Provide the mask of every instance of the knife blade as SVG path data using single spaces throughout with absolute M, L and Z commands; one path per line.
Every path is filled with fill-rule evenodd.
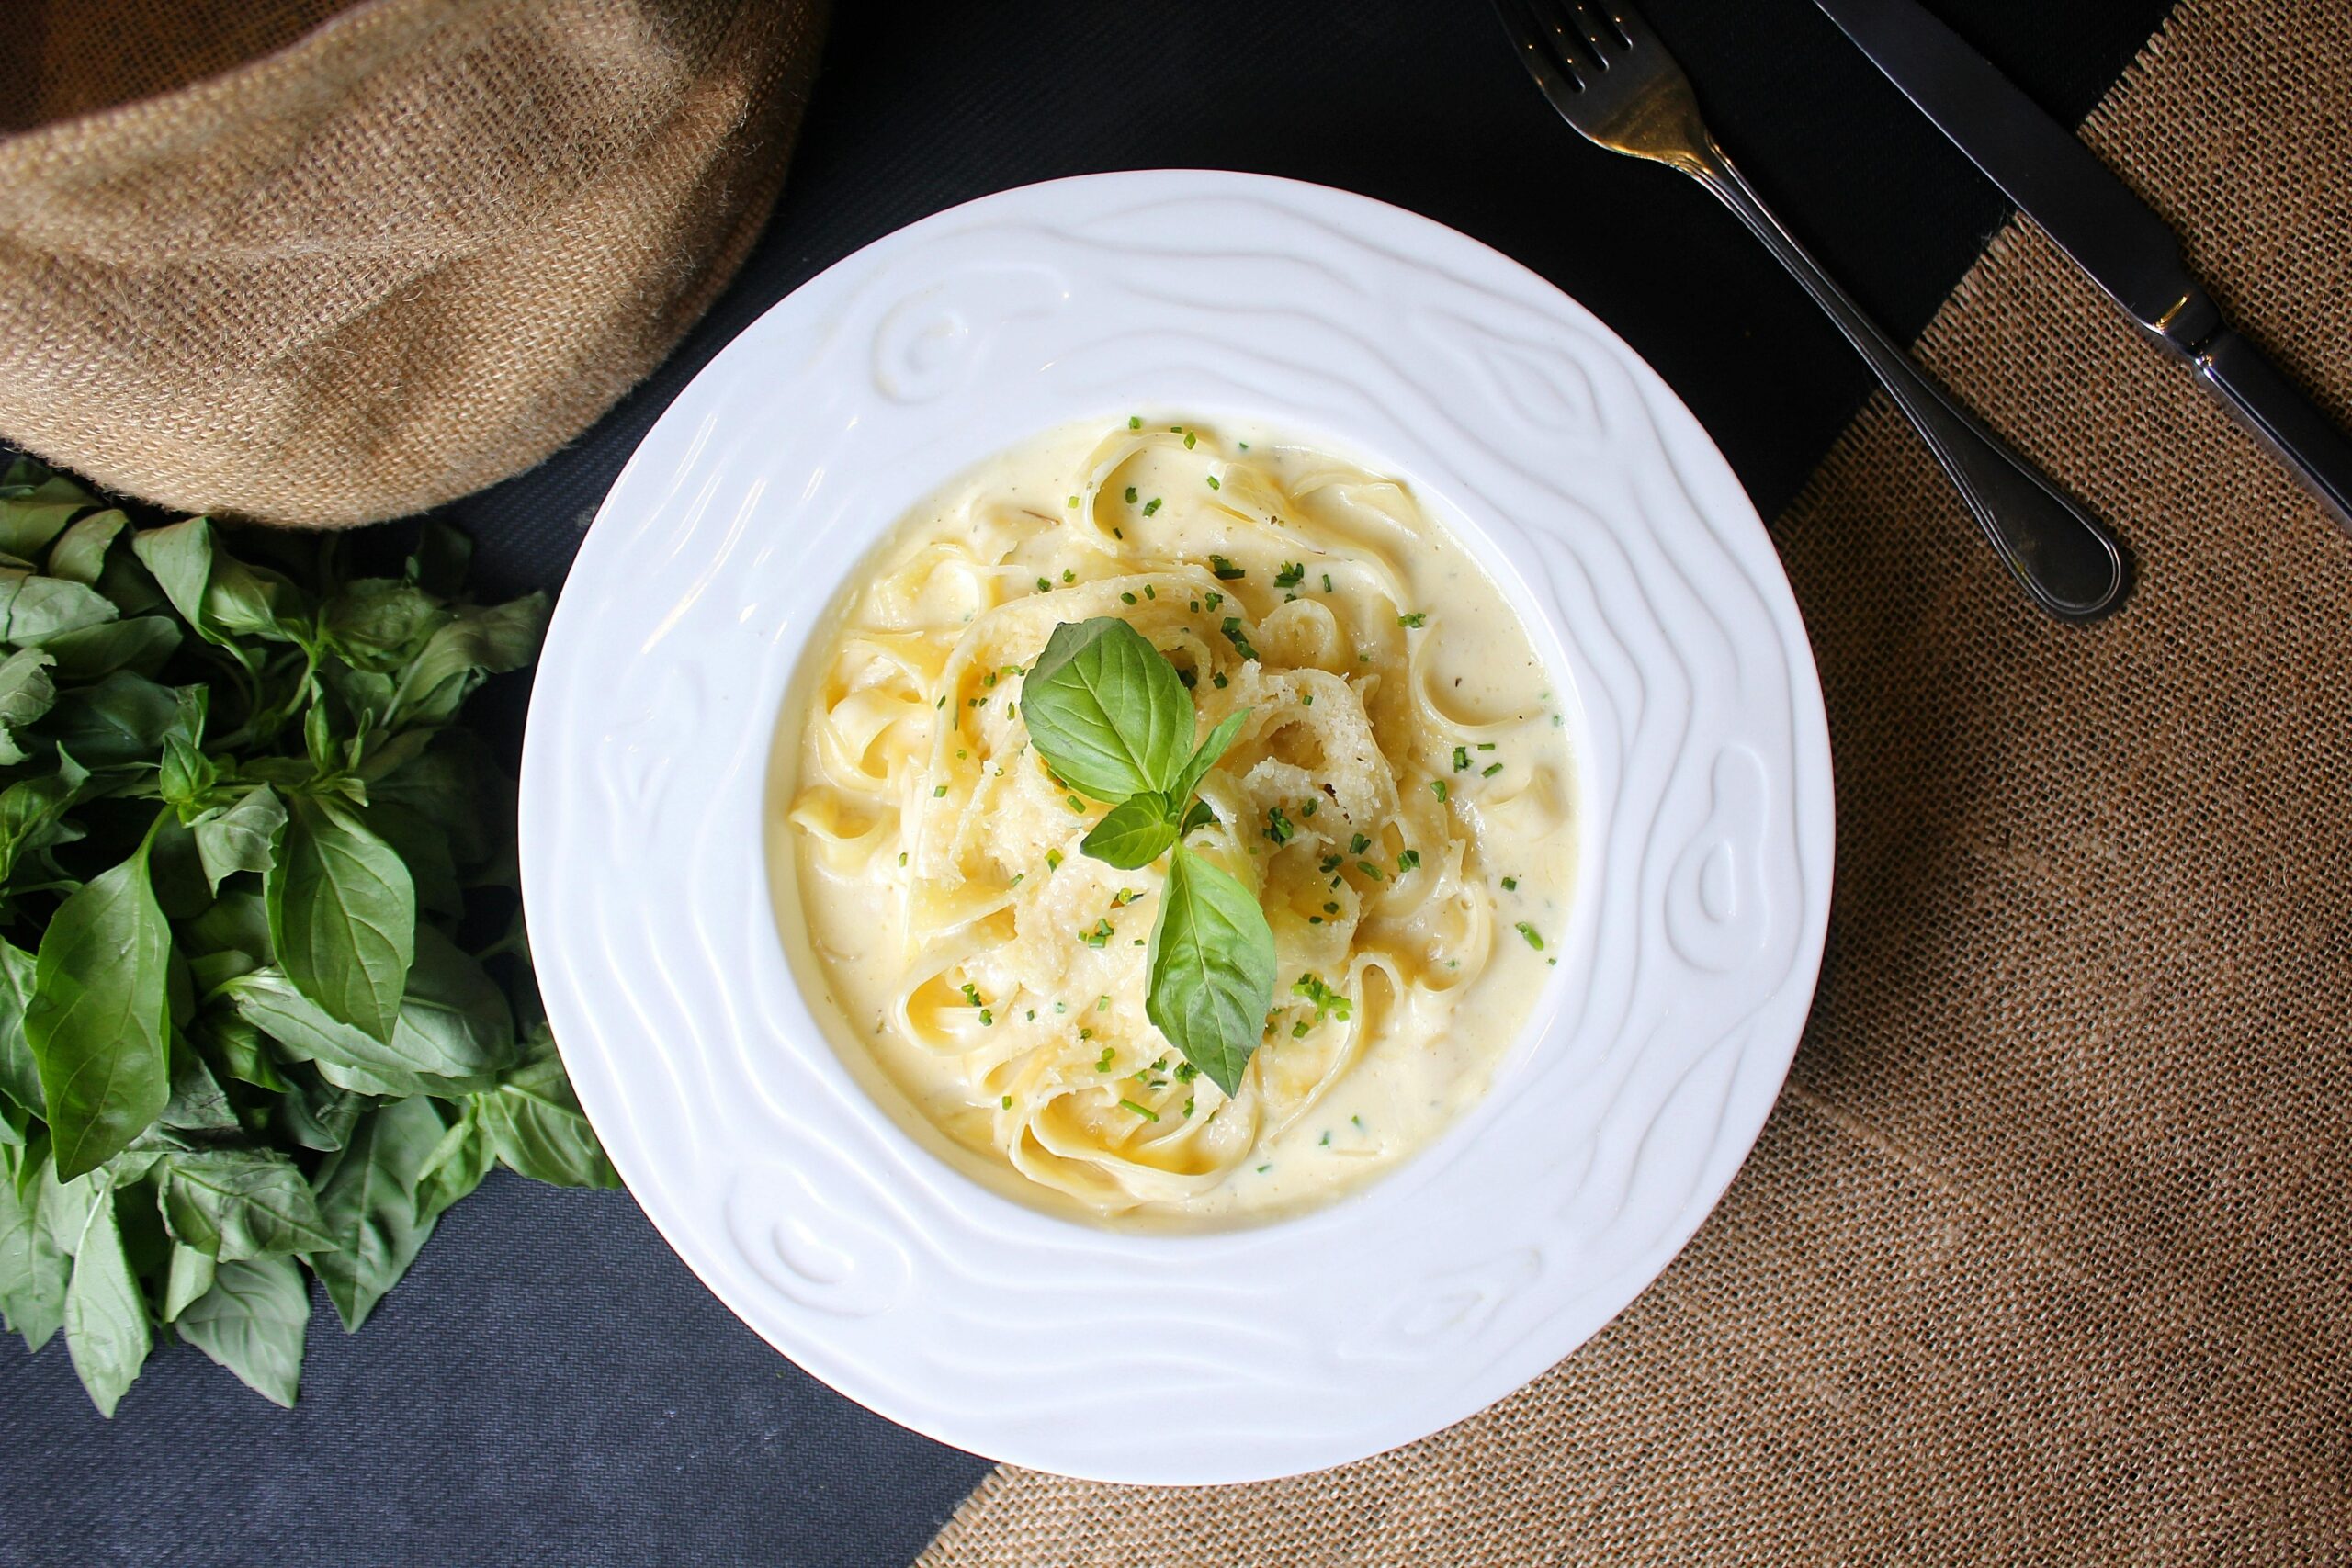
M 2149 335 L 2185 361 L 2269 451 L 2288 465 L 2352 536 L 2352 440 L 2228 321 L 2187 265 L 2175 232 L 2080 141 L 1915 0 L 1815 0 L 1822 9 L 1899 89 Z

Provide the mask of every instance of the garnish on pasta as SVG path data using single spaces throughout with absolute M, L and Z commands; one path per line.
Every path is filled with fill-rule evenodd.
M 1059 431 L 976 470 L 909 515 L 845 597 L 836 626 L 811 644 L 804 702 L 785 716 L 797 765 L 784 840 L 815 977 L 836 1002 L 842 1049 L 868 1055 L 922 1116 L 988 1166 L 1100 1213 L 1214 1222 L 1283 1213 L 1346 1189 L 1424 1145 L 1486 1085 L 1549 972 L 1532 942 L 1498 941 L 1522 915 L 1555 929 L 1565 919 L 1574 859 L 1568 753 L 1547 673 L 1503 593 L 1400 484 L 1256 431 L 1238 442 L 1202 422 L 1135 419 L 1109 431 Z M 1498 919 L 1498 867 L 1514 874 L 1511 918 Z

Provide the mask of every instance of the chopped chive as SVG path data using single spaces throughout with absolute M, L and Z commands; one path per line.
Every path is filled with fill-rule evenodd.
M 1133 430 L 1139 430 L 1142 423 L 1139 416 L 1131 415 L 1128 422 L 1128 429 Z
M 1096 1010 L 1099 1012 L 1107 1010 L 1111 998 L 1106 994 L 1099 996 Z
M 1519 886 L 1517 877 L 1508 875 L 1501 878 L 1501 886 L 1507 891 L 1515 891 Z
M 1053 1010 L 1057 1015 L 1066 1013 L 1066 1004 L 1062 1001 L 1057 999 L 1053 1004 Z
M 936 701 L 934 705 L 935 708 L 944 708 L 946 697 L 944 693 Z
M 1420 854 L 1417 850 L 1408 849 L 1400 852 L 1397 858 L 1397 868 L 1399 875 L 1417 868 L 1420 863 Z
M 1106 1044 L 1102 1049 L 1094 1066 L 1098 1072 L 1109 1072 L 1114 1058 L 1114 1048 Z
M 1084 805 L 1076 795 L 1066 795 L 1066 801 L 1069 808 L 1075 812 L 1082 813 L 1085 809 Z
M 1351 838 L 1349 853 L 1361 855 L 1369 848 L 1371 841 L 1368 836 L 1359 833 Z
M 944 798 L 948 793 L 945 785 L 934 786 L 933 798 Z
M 1327 1130 L 1322 1134 L 1318 1142 L 1320 1146 L 1329 1147 L 1330 1141 L 1330 1133 Z
M 1359 1132 L 1363 1132 L 1366 1130 L 1360 1115 L 1351 1114 L 1350 1120 Z
M 1397 617 L 1397 623 L 1401 627 L 1419 628 L 1426 624 L 1426 614 L 1419 611 L 1402 615 Z
M 1225 597 L 1221 592 L 1213 590 L 1206 592 L 1206 607 L 1212 613 L 1216 613 L 1221 605 Z
M 994 1021 L 991 1010 L 984 1007 L 980 1010 L 978 1016 L 980 1023 L 985 1027 L 992 1027 Z
M 1212 491 L 1221 490 L 1221 483 L 1216 475 L 1206 476 L 1206 483 Z
M 1052 584 L 1047 578 L 1041 576 L 1036 579 L 1036 588 L 1039 592 L 1050 592 Z
M 1187 431 L 1184 434 L 1184 446 L 1189 450 L 1193 448 L 1196 445 L 1196 434 Z
M 1378 866 L 1368 861 L 1358 861 L 1356 864 L 1359 871 L 1375 880 L 1385 880 L 1385 874 Z
M 1319 805 L 1319 798 L 1310 798 L 1302 805 L 1300 815 L 1304 818 L 1311 818 L 1315 816 Z
M 1227 616 L 1222 621 L 1222 634 L 1242 657 L 1249 660 L 1256 660 L 1260 655 L 1251 644 L 1238 616 Z
M 1066 499 L 1066 507 L 1076 507 L 1080 502 L 1079 496 L 1072 494 Z
M 908 853 L 905 852 L 900 852 L 898 856 L 898 864 L 902 867 L 906 866 L 908 863 Z
M 1227 676 L 1221 672 L 1213 672 L 1212 677 L 1213 685 L 1218 689 L 1226 689 L 1229 683 Z
M 1125 1108 L 1151 1122 L 1157 1123 L 1160 1119 L 1158 1112 L 1124 1097 L 1119 1101 L 1120 1105 Z
M 1119 596 L 1122 602 L 1131 606 L 1138 603 L 1137 597 L 1133 592 L 1122 592 Z
M 1335 901 L 1328 901 L 1322 906 L 1324 912 L 1336 915 L 1340 910 L 1340 905 Z
M 1466 747 L 1457 745 L 1453 750 L 1453 767 L 1455 772 L 1466 771 L 1471 764 Z
M 1285 588 L 1295 587 L 1302 581 L 1306 570 L 1302 562 L 1285 562 L 1281 565 L 1273 580 L 1275 586 Z
M 1008 1093 L 1001 1096 L 1001 1109 L 1009 1110 L 1012 1106 L 1012 1096 Z
M 1295 835 L 1295 827 L 1277 804 L 1268 808 L 1269 825 L 1264 831 L 1266 836 L 1277 845 L 1287 843 Z
M 1050 849 L 1046 852 L 1046 859 L 1049 871 L 1057 870 L 1063 860 L 1061 853 L 1057 849 Z
M 1328 593 L 1334 591 L 1333 581 L 1328 572 L 1321 575 L 1323 591 Z
M 1312 707 L 1315 698 L 1312 693 L 1303 694 L 1302 700 L 1302 705 Z
M 1436 796 L 1442 802 L 1446 802 L 1448 798 L 1448 792 L 1445 781 L 1442 779 L 1432 779 L 1430 783 L 1430 786 Z
M 1112 530 L 1114 539 L 1124 542 L 1124 532 L 1119 528 L 1114 526 Z
M 1342 857 L 1337 854 L 1323 857 L 1318 869 L 1325 874 L 1329 874 L 1336 870 L 1342 862 Z
M 1482 742 L 1476 744 L 1476 750 L 1483 751 L 1491 751 L 1498 749 L 1496 742 Z
M 1193 1113 L 1195 1105 L 1196 1096 L 1188 1096 L 1184 1103 L 1182 1112 L 1183 1116 L 1189 1119 Z
M 1159 509 L 1163 502 L 1161 498 L 1156 497 L 1145 503 L 1142 509 L 1142 514 L 1147 517 L 1152 516 Z
M 1292 1031 L 1292 1038 L 1304 1038 L 1309 1031 L 1309 1021 L 1304 1019 L 1294 1021 Z
M 1481 777 L 1490 778 L 1503 771 L 1504 765 L 1498 761 L 1482 770 Z
M 1147 583 L 1144 589 L 1146 598 L 1156 600 L 1156 591 L 1153 585 Z
M 1136 502 L 1138 496 L 1137 489 L 1132 485 L 1125 488 L 1124 499 L 1126 503 L 1133 504 Z
M 1521 921 L 1516 923 L 1516 928 L 1533 950 L 1542 951 L 1544 946 L 1544 939 L 1535 928 L 1529 922 Z
M 1105 1046 L 1103 1057 L 1097 1065 L 1097 1071 L 1109 1071 L 1108 1064 L 1112 1048 Z M 1092 1039 L 1092 1031 L 1088 1028 L 1081 1028 L 1079 1032 L 1079 1037 L 1081 1041 Z
M 1239 567 L 1227 558 L 1220 554 L 1213 553 L 1209 557 L 1215 577 L 1221 581 L 1234 581 L 1246 577 L 1246 568 Z
M 1104 947 L 1108 939 L 1115 933 L 1115 930 L 1107 918 L 1099 918 L 1095 927 L 1082 933 L 1082 939 L 1088 946 L 1097 949 Z
M 1061 581 L 1066 583 L 1074 581 L 1075 573 L 1073 569 L 1066 569 L 1061 575 Z

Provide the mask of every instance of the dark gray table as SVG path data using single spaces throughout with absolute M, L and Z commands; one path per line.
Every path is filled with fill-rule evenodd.
M 0 1564 L 391 1564 L 905 1563 L 987 1467 L 870 1416 L 768 1350 L 704 1291 L 622 1193 L 558 1192 L 500 1175 L 457 1210 L 361 1336 L 346 1338 L 322 1302 L 298 1410 L 278 1412 L 188 1348 L 161 1354 L 107 1424 L 84 1400 L 60 1342 L 33 1357 L 0 1347 Z M 941 5 L 842 0 L 783 205 L 740 280 L 668 364 L 571 449 L 449 510 L 480 536 L 487 587 L 559 586 L 591 513 L 641 433 L 707 358 L 770 303 L 856 247 L 931 211 L 1004 187 L 1085 171 L 1181 164 L 1265 171 L 1355 189 L 1429 214 L 1520 257 L 1584 301 L 1656 365 L 1714 434 L 1768 519 L 1791 498 L 1869 390 L 1864 372 L 1794 287 L 1695 186 L 1589 148 L 1552 120 L 1479 0 L 1188 0 L 1159 6 L 1083 0 Z M 1653 23 L 1684 59 L 1722 138 L 1800 233 L 1898 336 L 1917 332 L 2007 213 L 1999 198 L 1803 0 L 1645 0 Z M 1930 0 L 2052 109 L 2085 114 L 2162 19 L 2162 0 Z M 493 694 L 511 725 L 521 692 Z

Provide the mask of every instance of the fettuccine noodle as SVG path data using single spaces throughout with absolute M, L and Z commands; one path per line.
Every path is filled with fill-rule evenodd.
M 920 1114 L 967 1148 L 1095 1214 L 1222 1222 L 1292 1211 L 1351 1187 L 1427 1143 L 1486 1086 L 1541 989 L 1566 923 L 1574 857 L 1570 762 L 1553 680 L 1502 593 L 1398 483 L 1259 434 L 1162 423 L 1057 432 L 973 472 L 910 514 L 871 558 L 804 675 L 786 841 L 810 945 L 851 1050 L 869 1052 Z M 1167 863 L 1123 872 L 1082 854 L 1079 844 L 1105 807 L 1059 786 L 1029 744 L 1020 711 L 1023 674 L 1058 623 L 1121 616 L 1176 663 L 1195 699 L 1199 732 L 1246 707 L 1248 723 L 1200 789 L 1216 819 L 1187 841 L 1257 892 L 1275 937 L 1279 985 L 1264 1039 L 1231 1099 L 1189 1066 L 1146 1017 L 1146 946 Z

